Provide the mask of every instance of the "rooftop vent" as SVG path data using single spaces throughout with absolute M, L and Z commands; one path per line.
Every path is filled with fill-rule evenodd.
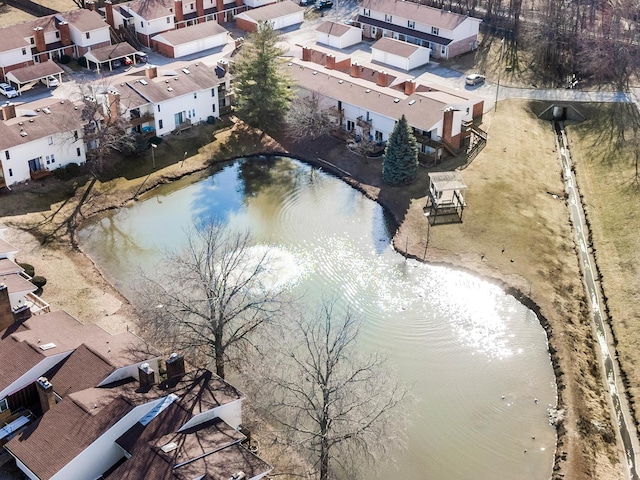
M 187 69 L 189 68 L 183 68 L 182 71 L 184 73 L 187 75 L 189 75 L 191 72 Z
M 169 83 L 169 80 L 167 79 L 166 78 L 165 83 Z
M 370 89 L 366 89 L 365 92 L 365 93 L 369 93 L 372 91 Z
M 294 64 L 291 62 L 290 62 L 286 65 L 291 66 Z
M 342 84 L 344 82 L 341 78 L 338 82 L 340 84 Z
M 173 90 L 173 88 L 171 87 L 167 87 L 167 91 L 172 92 Z
M 312 75 L 317 75 L 318 72 L 316 71 L 311 72 L 314 74 Z
M 141 84 L 146 86 L 147 84 L 148 86 L 148 82 L 146 80 L 142 79 L 139 80 L 139 81 Z
M 410 101 L 409 100 L 408 105 L 412 105 L 417 101 L 414 99 Z
M 18 125 L 22 126 L 23 124 L 23 122 L 19 122 Z
M 394 103 L 399 103 L 400 101 L 400 99 L 398 98 L 394 98 Z
M 56 347 L 56 344 L 54 343 L 47 343 L 39 346 L 40 349 L 44 351 L 52 349 Z
M 51 113 L 50 109 L 46 107 L 42 110 L 46 115 L 47 113 L 47 115 Z
M 20 134 L 22 137 L 26 137 L 28 135 L 27 132 L 23 131 L 21 131 Z
M 32 119 L 29 119 L 29 122 L 32 123 L 34 122 L 34 119 L 30 118 Z
M 174 442 L 169 442 L 161 448 L 162 451 L 166 453 L 170 452 L 177 449 L 178 447 L 178 445 Z

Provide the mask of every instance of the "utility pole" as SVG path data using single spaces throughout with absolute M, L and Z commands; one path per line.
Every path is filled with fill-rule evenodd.
M 504 36 L 501 41 L 500 53 L 499 60 L 499 65 L 498 78 L 496 90 L 494 113 L 497 111 L 498 97 L 502 67 L 502 60 L 504 44 Z
M 151 143 L 152 150 L 152 165 L 155 170 L 156 165 L 155 164 L 155 153 L 154 153 L 157 146 L 155 143 Z

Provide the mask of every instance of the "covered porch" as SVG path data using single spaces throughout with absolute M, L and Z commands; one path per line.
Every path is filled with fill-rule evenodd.
M 462 222 L 462 216 L 466 204 L 463 196 L 463 192 L 467 187 L 458 171 L 448 171 L 444 172 L 429 172 L 429 187 L 427 197 L 427 203 L 424 209 L 425 213 L 431 225 L 438 223 L 458 223 Z
M 57 78 L 58 82 L 62 84 L 62 74 L 64 73 L 63 69 L 52 60 L 47 61 L 13 70 L 7 73 L 6 77 L 9 82 L 16 85 L 16 89 L 21 96 L 22 92 L 31 89 L 39 80 L 46 79 L 51 76 Z

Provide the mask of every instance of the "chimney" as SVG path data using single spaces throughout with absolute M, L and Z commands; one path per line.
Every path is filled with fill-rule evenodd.
M 204 9 L 204 0 L 196 0 L 196 11 L 198 19 L 198 23 L 202 23 L 205 21 L 204 14 L 205 16 Z
M 31 318 L 32 314 L 31 310 L 29 306 L 25 304 L 23 304 L 13 310 L 14 321 L 17 323 L 23 322 Z
M 95 11 L 95 4 L 93 1 L 89 0 L 88 0 L 85 2 L 85 6 L 88 10 Z
M 114 122 L 120 115 L 120 97 L 119 93 L 108 92 L 107 95 L 108 105 L 109 123 Z
M 0 282 L 0 331 L 3 331 L 14 323 L 14 317 L 10 302 L 10 300 L 7 286 Z
M 224 4 L 224 0 L 216 0 L 216 10 L 218 14 L 217 17 L 217 22 L 221 25 L 224 21 L 224 14 L 222 13 L 225 9 Z
M 113 12 L 113 5 L 111 0 L 105 0 L 104 7 L 105 5 L 106 22 L 113 28 L 115 28 Z
M 11 103 L 7 103 L 2 106 L 2 112 L 3 120 L 6 121 L 8 120 L 16 117 L 16 113 L 15 104 Z
M 154 370 L 150 367 L 148 363 L 143 363 L 138 369 L 140 388 L 147 390 L 153 386 L 155 382 L 155 374 Z
M 37 52 L 43 52 L 46 50 L 45 35 L 44 29 L 41 27 L 37 27 L 33 29 L 33 31 L 35 39 L 35 45 Z
M 172 378 L 181 376 L 185 374 L 185 370 L 184 357 L 176 353 L 172 353 L 166 361 L 166 367 L 167 379 L 172 379 Z
M 386 87 L 388 84 L 388 75 L 386 71 L 381 70 L 377 72 L 377 79 L 376 84 L 379 86 Z
M 157 66 L 147 66 L 145 70 L 145 75 L 147 79 L 153 79 L 157 77 Z
M 310 48 L 306 47 L 302 47 L 302 60 L 305 61 L 311 61 L 312 51 Z
M 58 28 L 60 35 L 60 39 L 62 46 L 68 46 L 72 44 L 70 33 L 70 28 L 68 22 L 64 21 L 58 24 Z
M 446 142 L 451 142 L 452 138 L 453 123 L 454 113 L 454 109 L 448 106 L 443 113 L 443 132 L 442 137 Z
M 362 67 L 360 66 L 358 62 L 355 62 L 351 65 L 350 76 L 356 78 L 360 78 L 361 76 Z
M 410 95 L 416 92 L 416 84 L 415 80 L 411 79 L 404 81 L 404 91 L 405 95 Z
M 176 28 L 180 28 L 184 27 L 184 24 L 180 23 L 184 21 L 183 7 L 182 0 L 175 0 L 174 3 L 174 12 L 175 18 Z
M 55 399 L 55 395 L 51 384 L 46 377 L 41 377 L 36 381 L 36 386 L 38 393 L 43 414 L 50 410 L 56 404 Z
M 326 59 L 326 65 L 325 65 L 327 69 L 334 70 L 335 68 L 336 61 L 336 57 L 335 56 L 331 54 L 327 54 Z

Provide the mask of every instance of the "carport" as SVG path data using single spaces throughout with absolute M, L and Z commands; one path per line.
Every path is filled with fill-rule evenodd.
M 63 72 L 62 68 L 53 61 L 49 59 L 48 61 L 16 69 L 11 71 L 6 74 L 6 80 L 17 86 L 16 89 L 20 95 L 25 91 L 33 87 L 34 84 L 40 80 L 49 76 L 57 76 L 59 82 L 62 83 L 61 76 Z
M 115 45 L 111 45 L 102 47 L 95 48 L 86 53 L 84 57 L 87 61 L 87 65 L 89 68 L 89 62 L 96 65 L 97 73 L 99 73 L 102 65 L 107 64 L 111 72 L 113 69 L 113 62 L 116 60 L 120 60 L 123 64 L 126 57 L 129 57 L 136 65 L 136 54 L 142 53 L 126 42 L 122 42 Z

